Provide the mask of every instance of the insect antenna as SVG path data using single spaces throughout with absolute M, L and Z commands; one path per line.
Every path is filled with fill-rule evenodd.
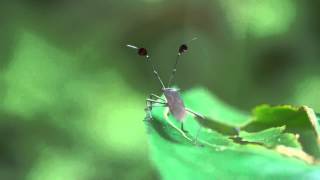
M 153 71 L 153 74 L 156 76 L 160 83 L 163 89 L 165 88 L 165 86 L 163 82 L 160 77 L 160 76 L 157 71 L 152 61 L 151 60 L 151 59 L 146 48 L 141 48 L 131 45 L 126 45 L 127 47 L 132 48 L 137 50 L 138 55 L 142 56 L 146 58 L 146 61 L 150 63 Z
M 175 62 L 174 67 L 173 67 L 171 75 L 168 82 L 168 87 L 170 87 L 171 82 L 174 80 L 177 69 L 178 62 L 180 58 L 180 56 L 188 51 L 188 46 L 186 45 L 193 41 L 199 38 L 195 37 L 189 41 L 188 43 L 180 45 L 179 47 L 177 56 Z

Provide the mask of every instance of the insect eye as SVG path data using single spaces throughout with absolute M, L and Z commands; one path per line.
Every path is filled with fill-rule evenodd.
M 189 47 L 185 44 L 182 44 L 179 48 L 179 53 L 181 54 L 187 52 L 188 48 Z
M 139 48 L 138 50 L 138 54 L 141 56 L 147 56 L 148 55 L 147 50 L 146 48 Z

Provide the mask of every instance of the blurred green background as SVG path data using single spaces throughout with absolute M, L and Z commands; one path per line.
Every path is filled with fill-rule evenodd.
M 319 70 L 320 44 L 320 2 L 308 0 L 210 0 L 193 1 L 165 0 L 110 1 L 104 0 L 81 0 L 75 1 L 59 0 L 0 1 L 0 179 L 54 180 L 59 179 L 79 180 L 94 179 L 160 179 L 149 158 L 146 130 L 143 122 L 145 99 L 149 93 L 160 93 L 160 86 L 154 78 L 148 65 L 131 49 L 124 47 L 128 43 L 148 48 L 155 63 L 159 68 L 160 74 L 166 81 L 173 65 L 178 46 L 194 37 L 200 38 L 190 44 L 190 51 L 183 57 L 178 69 L 176 81 L 182 91 L 201 86 L 206 88 L 226 102 L 240 109 L 249 111 L 254 106 L 261 103 L 280 104 L 309 105 L 320 112 L 320 74 Z

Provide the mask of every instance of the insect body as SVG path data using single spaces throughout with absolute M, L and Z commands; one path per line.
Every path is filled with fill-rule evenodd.
M 174 88 L 165 88 L 163 91 L 165 97 L 167 101 L 167 106 L 168 104 L 169 109 L 172 114 L 177 120 L 182 122 L 184 119 L 187 113 L 185 108 L 183 100 L 181 99 L 179 90 Z
M 175 88 L 170 87 L 170 85 L 174 79 L 177 67 L 178 62 L 181 55 L 187 52 L 188 48 L 187 44 L 183 44 L 179 47 L 177 56 L 172 73 L 169 79 L 168 86 L 166 87 L 163 82 L 154 65 L 150 57 L 146 48 L 141 48 L 131 45 L 127 45 L 127 47 L 133 48 L 137 50 L 138 55 L 145 57 L 147 62 L 150 63 L 153 71 L 153 73 L 160 83 L 162 87 L 162 91 L 165 97 L 165 99 L 158 96 L 154 94 L 151 94 L 148 99 L 146 99 L 147 106 L 147 110 L 150 112 L 152 108 L 156 106 L 153 104 L 159 104 L 165 107 L 169 107 L 169 111 L 175 118 L 175 119 L 181 123 L 181 130 L 185 132 L 186 132 L 183 127 L 183 123 L 187 113 L 190 113 L 195 116 L 199 118 L 204 119 L 204 116 L 189 109 L 185 107 L 183 100 L 180 95 L 180 90 Z M 197 38 L 195 38 L 191 40 L 195 40 Z

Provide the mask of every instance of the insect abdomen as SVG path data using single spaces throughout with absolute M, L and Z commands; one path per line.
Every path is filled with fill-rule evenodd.
M 168 104 L 169 109 L 173 116 L 179 121 L 183 121 L 184 117 L 186 116 L 186 112 L 183 100 L 181 99 L 180 94 L 178 91 L 174 90 L 165 90 L 164 93 L 165 96 Z

